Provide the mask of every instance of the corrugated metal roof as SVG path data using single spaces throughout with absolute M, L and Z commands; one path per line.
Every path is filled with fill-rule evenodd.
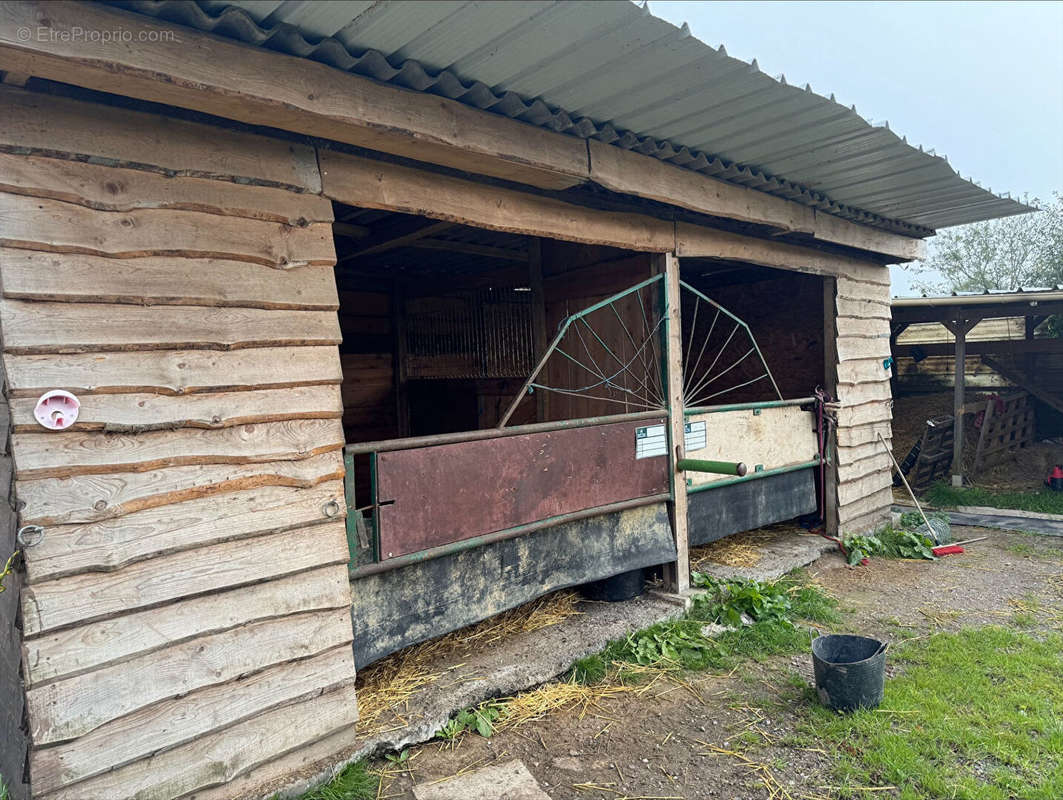
M 487 2 L 392 0 L 200 0 L 120 0 L 116 6 L 325 63 L 370 78 L 438 95 L 562 133 L 596 139 L 717 178 L 796 201 L 853 220 L 914 235 L 928 235 L 933 229 L 1031 211 L 1029 207 L 1006 196 L 998 196 L 959 175 L 943 157 L 909 144 L 883 124 L 873 124 L 834 100 L 766 75 L 757 66 L 728 56 L 721 45 L 717 50 L 628 0 Z

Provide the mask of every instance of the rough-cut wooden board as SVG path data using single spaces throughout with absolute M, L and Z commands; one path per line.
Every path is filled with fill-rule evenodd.
M 856 406 L 877 401 L 888 401 L 892 396 L 889 380 L 882 380 L 877 382 L 847 383 L 839 383 L 837 389 L 838 398 L 845 406 Z
M 214 495 L 269 486 L 308 488 L 342 478 L 344 473 L 341 453 L 337 450 L 307 459 L 247 465 L 212 464 L 169 468 L 147 472 L 88 475 L 16 482 L 16 496 L 25 505 L 21 517 L 22 524 L 49 525 L 83 523 L 111 519 L 142 510 Z
M 98 303 L 102 302 L 199 306 L 231 306 L 270 309 L 337 310 L 338 300 L 332 267 L 310 266 L 281 270 L 244 261 L 196 258 L 150 257 L 130 259 L 117 259 L 73 253 L 55 253 L 0 247 L 4 296 L 19 299 Z
M 359 206 L 428 216 L 433 218 L 513 233 L 537 235 L 587 243 L 619 246 L 641 251 L 666 252 L 674 247 L 673 223 L 637 214 L 595 210 L 544 197 L 387 163 L 323 149 L 319 151 L 325 196 Z
M 0 152 L 0 191 L 74 203 L 99 210 L 124 212 L 154 208 L 185 210 L 300 225 L 312 222 L 332 222 L 334 218 L 331 202 L 318 194 L 296 193 L 282 189 L 191 177 L 175 177 L 137 169 L 125 169 L 65 159 L 15 155 Z
M 865 319 L 874 318 L 888 320 L 892 318 L 891 309 L 888 303 L 865 298 L 849 298 L 838 296 L 836 304 L 838 317 L 849 317 L 857 319 Z
M 83 735 L 110 721 L 163 700 L 180 696 L 201 687 L 221 684 L 272 665 L 320 653 L 351 641 L 353 634 L 347 609 L 330 609 L 256 622 L 231 630 L 194 639 L 89 672 L 32 688 L 27 693 L 27 704 L 30 710 L 32 740 L 36 746 L 67 740 Z
M 247 719 L 278 705 L 310 698 L 320 693 L 350 683 L 354 678 L 353 653 L 348 645 L 343 646 L 305 660 L 275 666 L 236 681 L 197 690 L 184 697 L 163 701 L 106 724 L 74 741 L 34 751 L 31 760 L 34 790 L 43 793 L 91 777 L 150 755 L 154 752 L 192 741 L 215 730 Z
M 168 306 L 147 307 L 86 303 L 54 303 L 4 299 L 0 302 L 0 324 L 4 327 L 6 351 L 21 354 L 48 352 L 71 353 L 105 350 L 139 350 L 201 348 L 236 349 L 262 346 L 337 345 L 341 339 L 335 312 Z M 143 359 L 154 358 L 149 352 Z
M 184 641 L 234 628 L 259 620 L 278 618 L 309 611 L 349 607 L 351 603 L 349 578 L 346 565 L 340 564 L 315 569 L 239 588 L 187 599 L 168 605 L 162 611 L 153 608 L 71 628 L 29 639 L 24 644 L 24 676 L 27 687 L 92 670 L 106 664 L 164 648 Z
M 843 531 L 861 532 L 860 524 L 850 527 L 850 521 L 862 521 L 861 524 L 866 523 L 867 518 L 872 518 L 877 521 L 867 527 L 873 527 L 882 521 L 889 519 L 889 510 L 893 500 L 892 483 L 890 480 L 886 485 L 882 485 L 878 488 L 870 490 L 865 494 L 852 500 L 841 507 L 840 514 Z
M 110 9 L 51 8 L 51 4 L 30 5 L 0 13 L 0 66 L 13 71 L 217 115 L 253 124 L 275 127 L 551 189 L 564 189 L 582 181 L 588 172 L 586 143 L 497 115 L 491 115 L 445 97 L 398 89 L 307 59 L 292 57 L 181 27 L 178 41 L 162 33 L 174 30 L 168 23 Z M 87 41 L 83 35 L 75 44 L 54 34 L 76 36 L 73 30 L 119 30 L 129 35 L 116 47 Z M 46 47 L 17 39 L 14 31 L 21 27 L 36 31 L 44 14 L 52 34 Z M 610 16 L 608 6 L 600 14 Z
M 877 441 L 879 432 L 888 442 L 892 439 L 891 421 L 881 421 L 874 423 L 860 425 L 840 427 L 837 433 L 837 441 L 840 446 L 855 446 Z
M 141 432 L 185 427 L 214 429 L 290 419 L 323 419 L 341 417 L 342 411 L 340 388 L 334 384 L 230 393 L 204 393 L 179 396 L 141 393 L 121 394 L 81 394 L 78 420 L 67 431 Z M 37 399 L 32 397 L 13 398 L 11 405 L 15 429 L 21 432 L 42 432 L 33 414 Z
M 383 453 L 377 454 L 376 469 L 380 548 L 382 557 L 396 556 L 577 511 L 668 491 L 667 457 L 636 459 L 636 428 L 654 423 L 621 422 L 580 428 Z
M 318 697 L 268 711 L 247 721 L 200 738 L 193 742 L 155 755 L 52 794 L 48 800 L 88 800 L 98 798 L 153 798 L 202 797 L 201 790 L 219 786 L 220 797 L 233 798 L 225 784 L 260 764 L 267 763 L 345 729 L 349 730 L 349 743 L 353 746 L 355 740 L 354 725 L 357 720 L 355 687 L 351 685 L 322 694 Z
M 52 155 L 71 155 L 131 165 L 164 173 L 212 178 L 252 180 L 316 193 L 320 192 L 320 181 L 314 149 L 310 146 L 136 111 L 0 87 L 0 104 L 4 109 L 4 124 L 0 130 L 0 148 L 25 150 Z
M 69 432 L 17 433 L 12 437 L 17 478 L 21 480 L 89 474 L 150 471 L 161 467 L 214 463 L 242 464 L 301 459 L 342 448 L 344 440 L 340 419 L 311 419 L 251 424 L 214 430 L 194 428 L 133 434 L 93 432 Z
M 880 443 L 878 451 L 867 455 L 850 451 L 843 453 L 839 447 L 838 462 L 838 477 L 840 484 L 860 479 L 869 475 L 885 471 L 889 472 L 892 468 L 892 462 Z
M 754 414 L 753 409 L 696 415 L 686 418 L 689 423 L 704 422 L 706 427 L 706 448 L 686 451 L 687 458 L 745 462 L 751 475 L 756 465 L 762 465 L 767 470 L 812 460 L 818 453 L 814 413 L 793 406 L 761 409 L 759 414 Z M 734 476 L 697 472 L 687 472 L 684 477 L 695 486 L 729 479 Z
M 259 389 L 300 385 L 341 384 L 342 376 L 339 355 L 335 346 L 310 346 L 306 347 L 264 347 L 231 352 L 175 350 L 145 352 L 116 352 L 69 354 L 59 358 L 53 355 L 3 355 L 9 390 L 15 396 L 36 398 L 49 389 L 59 386 L 76 393 L 87 392 L 106 393 L 147 392 L 180 395 L 194 392 Z
M 87 524 L 49 526 L 45 539 L 37 546 L 26 550 L 27 582 L 34 584 L 81 572 L 112 571 L 143 559 L 267 532 L 292 529 L 322 521 L 326 504 L 336 501 L 339 515 L 344 515 L 344 492 L 342 482 L 330 481 L 309 489 L 270 486 L 233 493 L 219 494 L 145 510 L 120 517 Z
M 890 357 L 891 353 L 888 330 L 888 323 L 884 320 L 880 320 L 884 329 L 881 334 L 863 335 L 851 335 L 843 332 L 839 326 L 839 335 L 836 340 L 839 359 L 843 362 L 860 359 L 878 358 L 883 359 Z
M 839 501 L 841 508 L 881 491 L 892 486 L 892 479 L 889 471 L 883 470 L 857 479 L 839 484 L 838 489 Z
M 865 359 L 848 360 L 838 365 L 837 370 L 838 383 L 843 384 L 850 384 L 888 382 L 891 376 L 891 370 L 883 367 L 883 359 L 877 357 Z
M 839 427 L 850 427 L 892 420 L 892 412 L 888 401 L 879 400 L 852 406 L 843 406 L 838 412 L 838 421 Z
M 291 531 L 229 542 L 139 562 L 113 573 L 86 573 L 40 584 L 23 590 L 24 631 L 27 636 L 37 635 L 59 627 L 85 622 L 193 595 L 251 583 L 324 565 L 347 562 L 349 556 L 343 520 Z
M 118 258 L 145 256 L 167 256 L 233 259 L 282 268 L 310 265 L 334 265 L 335 255 L 331 224 L 313 223 L 304 226 L 220 216 L 201 212 L 148 209 L 125 212 L 98 211 L 69 203 L 0 193 L 0 243 L 14 247 L 55 252 L 92 254 Z

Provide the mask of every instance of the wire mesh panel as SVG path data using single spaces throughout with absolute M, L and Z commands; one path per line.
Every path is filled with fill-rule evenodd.
M 407 377 L 414 379 L 465 379 L 525 377 L 534 367 L 531 292 L 514 289 L 485 289 L 452 293 L 445 296 L 410 298 L 406 305 L 407 353 Z

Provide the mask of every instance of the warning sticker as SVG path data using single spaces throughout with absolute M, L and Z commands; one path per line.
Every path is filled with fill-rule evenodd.
M 703 421 L 685 424 L 685 450 L 688 452 L 704 449 L 707 445 L 706 430 L 706 423 Z
M 665 425 L 659 425 L 640 427 L 636 428 L 636 459 L 640 459 L 667 455 L 667 438 Z
M 666 426 L 662 425 L 640 427 L 636 428 L 636 459 L 654 457 L 667 455 L 667 439 Z M 685 423 L 685 451 L 692 451 L 703 449 L 707 446 L 706 435 L 706 422 Z

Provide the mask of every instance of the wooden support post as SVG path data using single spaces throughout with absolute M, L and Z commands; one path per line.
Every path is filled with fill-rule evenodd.
M 545 305 L 545 295 L 542 268 L 542 240 L 537 237 L 529 237 L 528 248 L 528 275 L 532 298 L 533 350 L 538 359 L 546 350 L 548 344 Z M 542 422 L 548 420 L 548 392 L 540 391 L 535 394 L 536 404 L 536 420 Z
M 391 301 L 392 305 L 393 351 L 393 372 L 396 406 L 396 424 L 398 436 L 403 437 L 409 436 L 411 431 L 408 392 L 407 363 L 406 287 L 401 281 L 396 281 L 393 286 Z
M 657 257 L 657 268 L 666 275 L 663 283 L 667 316 L 665 327 L 665 362 L 664 366 L 667 388 L 670 481 L 672 490 L 671 519 L 677 552 L 677 562 L 665 565 L 664 576 L 667 591 L 679 593 L 686 591 L 689 587 L 687 492 L 685 476 L 678 468 L 678 461 L 684 457 L 685 427 L 682 368 L 683 364 L 679 264 L 678 258 L 673 254 L 665 254 Z
M 952 485 L 958 487 L 963 486 L 963 469 L 962 465 L 964 434 L 965 366 L 967 351 L 966 335 L 979 320 L 964 320 L 943 321 L 944 326 L 956 336 L 954 356 L 955 361 L 954 380 L 954 421 L 953 454 L 951 469 Z
M 824 369 L 824 387 L 831 397 L 836 399 L 838 395 L 838 364 L 837 337 L 837 279 L 826 276 L 823 280 L 823 335 L 825 364 Z M 823 472 L 825 486 L 823 490 L 824 504 L 823 512 L 825 533 L 836 537 L 839 533 L 837 463 L 838 459 L 836 443 L 837 435 L 835 431 L 833 440 L 827 442 L 825 448 L 830 459 Z

